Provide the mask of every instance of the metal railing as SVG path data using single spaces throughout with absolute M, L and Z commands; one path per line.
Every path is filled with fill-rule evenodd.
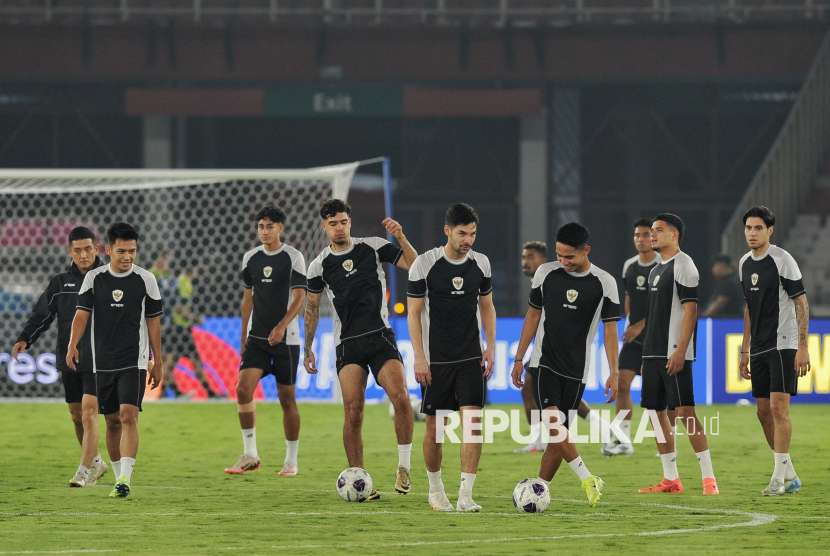
M 830 148 L 830 31 L 824 39 L 795 103 L 777 138 L 725 228 L 721 238 L 721 250 L 737 259 L 748 250 L 743 231 L 742 216 L 748 208 L 759 205 L 768 206 L 776 216 L 776 235 L 781 241 L 803 207 L 812 189 L 820 167 Z
M 75 22 L 80 18 L 94 19 L 96 23 L 113 23 L 152 18 L 188 20 L 198 22 L 208 19 L 244 18 L 274 23 L 393 24 L 523 26 L 550 25 L 561 26 L 592 23 L 621 24 L 686 21 L 727 21 L 736 22 L 774 20 L 802 21 L 826 19 L 830 14 L 830 0 L 497 0 L 131 0 L 1 0 L 0 5 L 0 21 L 50 22 L 54 21 Z

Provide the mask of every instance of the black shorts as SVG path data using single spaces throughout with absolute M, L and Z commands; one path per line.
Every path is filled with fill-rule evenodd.
M 170 323 L 164 330 L 163 340 L 165 348 L 165 353 L 169 353 L 190 358 L 192 356 L 198 357 L 198 351 L 190 327 L 181 326 Z
M 642 370 L 641 407 L 646 409 L 660 411 L 667 409 L 673 410 L 679 407 L 695 406 L 692 368 L 692 361 L 686 361 L 682 370 L 674 376 L 669 376 L 666 367 L 668 359 L 644 359 Z
M 119 413 L 121 405 L 127 404 L 137 406 L 141 410 L 147 379 L 147 369 L 134 368 L 116 371 L 101 371 L 95 373 L 98 396 L 99 413 L 106 415 Z
M 294 385 L 296 381 L 299 358 L 299 345 L 289 345 L 282 343 L 272 346 L 267 341 L 256 338 L 248 337 L 241 359 L 240 370 L 252 368 L 263 370 L 263 377 L 270 374 L 274 376 L 278 384 L 285 385 Z
M 343 368 L 348 365 L 358 365 L 368 372 L 372 373 L 377 383 L 379 373 L 385 363 L 390 360 L 403 361 L 397 347 L 395 333 L 389 328 L 375 333 L 343 341 L 336 347 L 336 368 L 338 375 Z
M 525 382 L 530 383 L 531 387 L 535 390 L 538 374 L 539 370 L 538 367 L 531 367 L 527 366 L 525 369 L 526 373 Z
M 65 399 L 67 404 L 78 403 L 82 402 L 83 395 L 97 396 L 97 392 L 96 381 L 94 372 L 88 371 L 61 371 L 61 377 L 65 392 Z
M 581 380 L 572 379 L 561 376 L 548 369 L 536 369 L 536 382 L 534 386 L 537 403 L 540 410 L 556 407 L 562 414 L 563 426 L 569 429 L 570 421 L 570 412 L 576 411 L 581 402 L 585 387 Z
M 462 407 L 483 407 L 485 399 L 486 381 L 480 359 L 448 364 L 434 364 L 430 366 L 431 378 L 431 384 L 425 387 L 421 385 L 422 401 L 421 411 L 427 415 L 435 415 L 437 410 L 448 410 L 457 411 Z
M 786 393 L 797 396 L 798 378 L 795 368 L 795 359 L 797 350 L 793 349 L 779 350 L 775 349 L 755 356 L 750 355 L 750 366 L 752 389 L 752 395 L 756 398 L 770 398 L 770 392 Z
M 620 352 L 618 362 L 618 370 L 625 370 L 634 371 L 637 375 L 641 374 L 643 348 L 643 344 L 631 342 L 632 343 L 625 343 Z

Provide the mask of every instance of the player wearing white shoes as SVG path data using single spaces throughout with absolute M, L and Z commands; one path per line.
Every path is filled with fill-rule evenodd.
M 526 365 L 525 369 L 528 373 L 530 380 L 525 381 L 521 391 L 526 417 L 530 426 L 530 435 L 533 441 L 521 448 L 514 450 L 514 453 L 524 453 L 545 452 L 547 430 L 543 428 L 540 421 L 534 423 L 532 419 L 532 412 L 538 411 L 534 387 L 537 369 Z M 521 264 L 524 275 L 532 279 L 539 266 L 547 262 L 547 248 L 545 242 L 533 241 L 526 243 L 523 247 Z M 593 411 L 587 402 L 581 399 L 577 412 L 578 416 L 586 420 L 599 430 L 602 426 L 602 419 L 598 412 Z
M 116 477 L 116 483 L 109 496 L 123 498 L 130 495 L 130 484 L 139 442 L 138 419 L 147 380 L 150 348 L 154 355 L 154 364 L 150 372 L 150 388 L 154 389 L 161 385 L 163 370 L 160 324 L 162 303 L 156 279 L 150 272 L 133 264 L 137 251 L 138 232 L 128 224 L 118 221 L 107 230 L 108 244 L 105 249 L 110 258 L 110 264 L 87 272 L 78 295 L 77 310 L 72 326 L 65 363 L 73 370 L 80 359 L 78 345 L 90 321 L 91 348 L 98 396 L 99 412 L 107 416 L 119 413 L 122 426 L 119 451 L 109 450 Z
M 394 409 L 399 458 L 395 490 L 406 495 L 410 490 L 411 447 L 413 430 L 413 417 L 403 365 L 394 334 L 388 322 L 385 275 L 382 265 L 385 261 L 407 271 L 418 255 L 405 237 L 399 224 L 388 217 L 382 222 L 387 232 L 399 242 L 400 248 L 379 237 L 351 238 L 351 207 L 342 200 L 331 199 L 322 203 L 320 211 L 323 228 L 331 243 L 308 266 L 308 300 L 305 313 L 305 368 L 311 375 L 317 372 L 312 346 L 319 319 L 320 295 L 325 291 L 334 306 L 334 337 L 336 349 L 336 366 L 342 393 L 345 413 L 343 439 L 349 467 L 363 467 L 362 428 L 367 380 L 370 372 L 389 397 Z M 376 490 L 369 494 L 368 500 L 380 499 Z
M 80 466 L 69 483 L 71 487 L 93 486 L 107 471 L 107 466 L 98 452 L 98 406 L 89 330 L 84 333 L 80 345 L 81 358 L 75 371 L 67 366 L 65 359 L 77 303 L 77 295 L 87 272 L 103 265 L 103 261 L 97 257 L 98 247 L 94 232 L 87 227 L 76 227 L 69 233 L 67 251 L 73 261 L 66 271 L 53 277 L 35 305 L 32 314 L 13 348 L 12 357 L 17 360 L 20 353 L 32 346 L 57 317 L 58 329 L 55 366 L 60 371 L 66 399 L 74 424 L 77 438 L 82 448 Z M 120 436 L 120 422 L 116 415 L 107 420 L 107 438 L 108 444 L 115 433 Z
M 630 441 L 631 413 L 633 409 L 630 388 L 633 379 L 641 373 L 643 342 L 648 293 L 647 282 L 650 271 L 662 259 L 652 250 L 650 238 L 652 221 L 647 218 L 639 218 L 634 221 L 634 246 L 639 253 L 625 262 L 622 274 L 624 286 L 626 292 L 625 303 L 626 327 L 622 337 L 624 344 L 619 355 L 619 379 L 616 412 L 627 411 L 625 418 L 621 423 L 620 427 L 626 438 L 603 445 L 601 452 L 606 456 L 627 455 L 633 454 L 633 446 Z
M 651 270 L 647 283 L 649 289 L 643 353 L 641 407 L 656 412 L 661 425 L 665 442 L 656 441 L 663 467 L 664 480 L 651 487 L 641 488 L 639 492 L 683 493 L 683 488 L 677 471 L 675 442 L 666 410 L 675 408 L 686 429 L 689 439 L 700 464 L 704 495 L 715 495 L 719 493 L 703 426 L 696 416 L 692 372 L 695 350 L 699 274 L 691 258 L 680 250 L 685 228 L 683 221 L 676 215 L 665 213 L 654 218 L 651 230 L 651 246 L 663 259 Z
M 556 234 L 557 261 L 541 265 L 534 276 L 529 302 L 530 306 L 523 327 L 511 375 L 515 386 L 522 388 L 523 356 L 535 335 L 535 343 L 530 365 L 537 369 L 535 391 L 544 421 L 550 421 L 554 428 L 542 459 L 539 478 L 549 484 L 564 459 L 578 477 L 591 507 L 601 498 L 604 481 L 591 474 L 584 463 L 568 430 L 571 415 L 579 406 L 588 376 L 591 361 L 587 356 L 601 320 L 606 338 L 617 338 L 616 321 L 620 320 L 620 309 L 616 282 L 608 273 L 591 264 L 588 258 L 590 233 L 585 227 L 577 223 L 570 223 L 561 227 Z M 618 375 L 616 342 L 604 342 L 610 371 L 605 390 L 609 403 L 616 399 Z
M 283 412 L 283 426 L 286 439 L 286 455 L 280 475 L 293 476 L 298 473 L 297 459 L 300 419 L 295 396 L 295 387 L 299 355 L 299 336 L 298 315 L 304 304 L 307 286 L 305 260 L 299 251 L 281 241 L 286 215 L 282 209 L 270 204 L 258 211 L 254 217 L 261 245 L 244 254 L 242 265 L 242 280 L 244 288 L 242 307 L 241 359 L 238 384 L 236 389 L 239 419 L 243 438 L 243 453 L 235 465 L 224 470 L 230 475 L 259 470 L 261 465 L 256 444 L 256 410 L 254 392 L 260 380 L 269 373 L 276 378 L 278 396 Z
M 446 495 L 441 477 L 442 439 L 436 438 L 437 411 L 460 411 L 464 437 L 481 435 L 481 430 L 467 430 L 473 422 L 480 425 L 486 385 L 494 369 L 496 314 L 492 299 L 492 284 L 490 263 L 487 257 L 471 249 L 477 235 L 478 215 L 472 207 L 463 203 L 451 206 L 446 213 L 444 231 L 448 238 L 446 246 L 435 248 L 417 257 L 410 270 L 408 286 L 408 322 L 415 358 L 415 375 L 422 389 L 422 411 L 426 416 L 426 431 L 423 448 L 430 488 L 429 501 L 433 509 L 450 512 L 453 508 Z M 466 512 L 479 512 L 482 508 L 472 500 L 472 493 L 482 449 L 481 442 L 461 442 L 461 480 L 456 510 Z M 481 335 L 482 325 L 486 336 L 486 350 Z
M 743 378 L 752 380 L 752 393 L 757 403 L 757 414 L 767 441 L 773 452 L 775 466 L 769 485 L 762 492 L 766 497 L 799 492 L 802 485 L 794 469 L 789 452 L 792 432 L 789 410 L 791 396 L 797 395 L 798 378 L 810 371 L 810 359 L 807 347 L 809 320 L 809 309 L 799 267 L 790 254 L 769 242 L 774 229 L 775 217 L 767 207 L 755 206 L 744 214 L 744 232 L 751 251 L 741 259 L 739 269 L 746 305 L 740 371 Z

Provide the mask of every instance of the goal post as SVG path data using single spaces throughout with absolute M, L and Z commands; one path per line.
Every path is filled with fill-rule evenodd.
M 135 225 L 141 236 L 136 264 L 156 273 L 165 303 L 174 311 L 176 304 L 188 303 L 193 313 L 205 319 L 192 333 L 212 391 L 233 396 L 239 361 L 241 280 L 239 267 L 244 253 L 259 244 L 252 216 L 263 204 L 275 203 L 288 214 L 282 239 L 303 253 L 308 264 L 327 243 L 318 213 L 321 201 L 331 197 L 347 199 L 358 167 L 380 163 L 385 170 L 382 190 L 370 202 L 383 204 L 383 212 L 392 207 L 387 158 L 309 169 L 243 170 L 0 170 L 0 325 L 5 344 L 0 350 L 0 397 L 61 397 L 63 392 L 55 365 L 56 323 L 16 362 L 10 357 L 13 343 L 22 330 L 36 300 L 52 276 L 65 270 L 71 261 L 65 249 L 68 232 L 76 226 L 88 226 L 98 235 L 102 252 L 108 225 L 119 220 Z M 176 366 L 176 378 L 181 388 L 205 397 L 190 360 L 183 356 Z M 334 386 L 316 383 L 319 387 L 307 388 L 306 397 L 331 400 Z M 264 379 L 257 391 L 257 398 L 276 398 L 276 385 Z M 180 353 L 184 348 L 172 344 L 163 338 L 164 352 Z M 328 357 L 328 347 L 320 341 L 318 359 Z M 329 319 L 322 318 L 320 338 L 326 334 Z M 331 316 L 331 308 L 323 307 L 323 316 Z M 171 312 L 164 313 L 169 325 Z

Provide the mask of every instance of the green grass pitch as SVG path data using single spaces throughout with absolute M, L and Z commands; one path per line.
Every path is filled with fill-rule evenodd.
M 421 453 L 424 423 L 416 423 L 412 463 L 413 492 L 406 496 L 393 493 L 397 459 L 396 442 L 386 406 L 367 406 L 364 429 L 365 465 L 383 499 L 358 505 L 342 502 L 333 489 L 337 475 L 347 466 L 341 440 L 342 407 L 334 405 L 301 405 L 302 424 L 298 477 L 278 477 L 285 451 L 279 404 L 259 404 L 257 432 L 262 471 L 234 477 L 223 472 L 242 452 L 235 404 L 147 404 L 140 418 L 141 441 L 129 499 L 108 498 L 113 478 L 111 471 L 97 488 L 70 489 L 67 484 L 77 467 L 79 450 L 65 404 L 3 403 L 0 408 L 3 433 L 0 448 L 0 554 L 76 553 L 269 554 L 398 553 L 461 554 L 591 553 L 608 550 L 617 553 L 828 553 L 830 545 L 830 413 L 826 406 L 795 406 L 792 410 L 795 431 L 791 454 L 804 486 L 801 494 L 772 498 L 759 496 L 771 476 L 773 460 L 751 407 L 716 406 L 699 408 L 700 415 L 720 417 L 719 435 L 708 437 L 721 496 L 702 496 L 699 467 L 686 438 L 679 438 L 679 467 L 686 492 L 680 495 L 638 494 L 637 489 L 659 481 L 663 473 L 650 438 L 628 458 L 607 459 L 599 454 L 599 445 L 580 445 L 581 455 L 593 473 L 606 480 L 604 496 L 595 508 L 589 508 L 574 473 L 564 464 L 552 483 L 553 501 L 544 515 L 517 514 L 510 499 L 513 487 L 519 480 L 538 475 L 539 454 L 513 454 L 516 445 L 507 432 L 496 435 L 494 444 L 485 445 L 473 498 L 484 507 L 481 514 L 438 513 L 427 505 L 428 486 Z M 454 504 L 460 475 L 459 446 L 446 444 L 443 478 Z

